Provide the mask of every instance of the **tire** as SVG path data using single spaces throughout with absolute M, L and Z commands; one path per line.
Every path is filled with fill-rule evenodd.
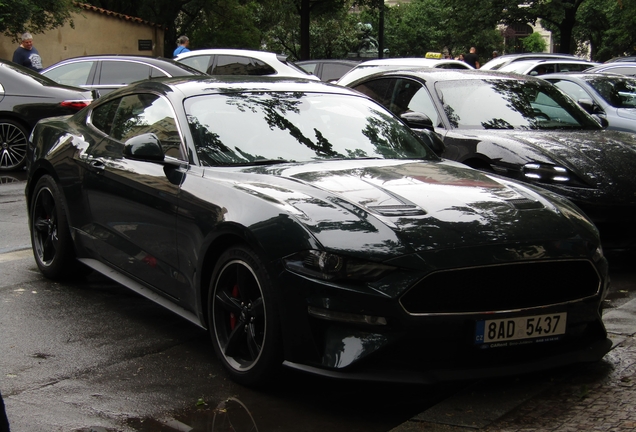
M 20 124 L 11 120 L 0 120 L 0 171 L 10 171 L 17 170 L 23 167 L 26 161 L 27 148 L 27 144 L 29 132 Z
M 270 279 L 258 257 L 250 249 L 239 246 L 230 248 L 222 254 L 215 267 L 210 285 L 208 304 L 209 329 L 215 352 L 234 381 L 247 386 L 256 386 L 264 384 L 277 375 L 282 363 L 282 345 L 277 307 Z
M 59 188 L 51 176 L 46 175 L 38 180 L 33 193 L 33 199 L 30 206 L 29 218 L 32 247 L 36 263 L 40 271 L 48 278 L 58 280 L 75 278 L 82 273 L 83 267 L 76 259 L 73 242 L 70 232 L 65 208 Z

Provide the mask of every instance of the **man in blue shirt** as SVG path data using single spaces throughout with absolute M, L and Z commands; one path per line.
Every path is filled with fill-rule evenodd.
M 177 40 L 177 48 L 174 50 L 173 54 L 173 58 L 182 53 L 189 52 L 191 51 L 188 49 L 189 43 L 189 39 L 187 36 L 183 35 L 184 36 L 180 36 Z
M 38 72 L 43 69 L 42 60 L 37 50 L 33 46 L 33 36 L 29 33 L 24 33 L 21 37 L 21 44 L 14 52 L 12 61 L 17 64 L 27 67 Z

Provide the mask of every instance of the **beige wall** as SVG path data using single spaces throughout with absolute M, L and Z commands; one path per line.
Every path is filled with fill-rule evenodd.
M 38 51 L 43 61 L 43 66 L 47 67 L 61 60 L 76 56 L 102 54 L 129 54 L 159 56 L 163 56 L 164 34 L 162 29 L 154 25 L 144 23 L 132 22 L 117 16 L 112 16 L 90 10 L 84 10 L 73 15 L 74 29 L 67 24 L 62 27 L 54 29 L 42 34 L 33 34 L 34 46 Z M 0 58 L 9 60 L 13 58 L 13 53 L 19 44 L 14 42 L 8 37 L 0 35 Z M 153 46 L 153 51 L 138 51 L 138 40 L 152 40 Z

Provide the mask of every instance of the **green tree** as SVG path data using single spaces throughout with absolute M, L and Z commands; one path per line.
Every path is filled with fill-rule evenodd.
M 613 57 L 634 53 L 636 49 L 636 28 L 633 24 L 636 20 L 636 1 L 626 1 L 588 0 L 579 10 L 577 17 L 577 25 L 574 31 L 575 40 L 589 42 L 591 58 L 597 61 L 605 61 Z
M 522 43 L 524 47 L 527 52 L 541 52 L 545 51 L 547 44 L 543 37 L 537 32 L 533 32 L 532 34 L 528 36 L 523 39 Z
M 75 8 L 72 0 L 0 0 L 0 29 L 5 35 L 16 38 L 22 33 L 27 31 L 31 33 L 40 33 L 61 26 L 70 19 L 71 13 Z

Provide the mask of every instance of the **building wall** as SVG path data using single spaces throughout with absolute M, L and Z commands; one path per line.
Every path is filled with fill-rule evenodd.
M 44 68 L 61 60 L 75 56 L 105 54 L 130 54 L 156 56 L 162 56 L 164 44 L 164 31 L 156 25 L 134 18 L 94 8 L 95 10 L 82 10 L 78 13 L 73 14 L 74 29 L 68 24 L 41 34 L 33 34 L 33 43 L 42 58 Z M 12 41 L 9 37 L 2 35 L 0 39 L 0 58 L 10 60 L 19 44 Z M 139 40 L 151 42 L 151 50 L 139 50 Z

